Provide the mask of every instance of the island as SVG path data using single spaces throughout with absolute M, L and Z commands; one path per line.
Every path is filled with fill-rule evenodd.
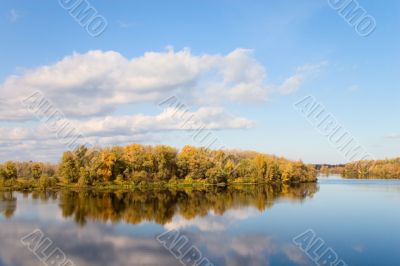
M 20 162 L 8 161 L 0 165 L 0 189 L 28 190 L 66 187 L 95 188 L 129 188 L 154 186 L 158 187 L 169 186 L 212 185 L 225 186 L 233 184 L 281 183 L 286 184 L 297 184 L 317 181 L 317 172 L 313 165 L 306 164 L 301 161 L 293 161 L 272 155 L 268 155 L 252 151 L 224 150 L 212 150 L 202 147 L 185 146 L 180 150 L 170 146 L 162 145 L 153 146 L 137 144 L 132 144 L 125 146 L 116 146 L 105 148 L 91 148 L 80 146 L 74 150 L 64 152 L 58 164 L 53 164 L 37 162 Z

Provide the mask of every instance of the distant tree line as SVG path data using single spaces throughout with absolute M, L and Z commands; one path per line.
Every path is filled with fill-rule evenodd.
M 333 165 L 314 165 L 319 174 L 323 175 L 338 174 L 345 178 L 354 179 L 398 179 L 400 178 L 400 157 L 395 159 L 381 160 L 368 160 L 352 162 L 347 164 Z
M 46 187 L 55 185 L 58 181 L 57 174 L 57 165 L 53 164 L 37 162 L 18 162 L 8 161 L 3 164 L 0 164 L 0 187 L 20 187 L 22 188 L 31 186 L 35 186 Z
M 341 175 L 343 172 L 345 165 L 343 164 L 334 165 L 324 164 L 316 164 L 315 167 L 319 174 L 324 175 L 328 175 L 332 174 Z
M 366 178 L 373 179 L 371 178 L 384 179 L 400 179 L 400 158 L 396 158 L 396 159 L 368 161 L 360 161 L 347 164 L 345 166 L 342 173 L 343 177 L 348 178 L 356 178 L 361 179 Z
M 88 148 L 82 145 L 73 151 L 68 151 L 64 153 L 58 165 L 32 162 L 27 163 L 9 162 L 0 165 L 0 185 L 6 186 L 10 183 L 30 184 L 34 181 L 43 187 L 61 183 L 65 185 L 92 186 L 111 183 L 119 185 L 129 184 L 142 185 L 153 183 L 184 183 L 224 184 L 232 182 L 253 183 L 263 182 L 268 183 L 299 183 L 316 181 L 316 171 L 312 165 L 307 165 L 300 161 L 290 161 L 286 159 L 250 151 L 232 151 L 214 150 L 198 147 L 186 146 L 180 151 L 172 147 L 163 145 L 151 146 L 136 144 L 124 146 L 116 146 L 109 148 Z

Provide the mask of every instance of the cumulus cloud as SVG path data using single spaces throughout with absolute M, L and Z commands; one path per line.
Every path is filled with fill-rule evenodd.
M 0 87 L 2 94 L 2 103 L 0 109 L 0 120 L 11 120 L 32 119 L 31 115 L 21 106 L 20 101 L 35 91 L 40 91 L 68 116 L 79 117 L 108 114 L 115 110 L 122 105 L 140 103 L 153 103 L 172 95 L 178 95 L 182 97 L 204 105 L 211 101 L 220 103 L 228 101 L 253 103 L 266 101 L 274 86 L 266 84 L 267 75 L 264 66 L 255 60 L 251 50 L 243 49 L 237 49 L 226 55 L 213 54 L 195 55 L 187 48 L 177 52 L 171 48 L 163 52 L 147 52 L 142 56 L 130 59 L 114 51 L 93 50 L 83 54 L 75 53 L 65 57 L 55 64 L 42 66 L 26 70 L 23 74 L 9 76 Z M 325 63 L 311 65 L 307 65 L 297 68 L 295 74 L 284 81 L 282 85 L 278 86 L 278 90 L 283 93 L 290 93 L 298 89 L 304 79 L 318 72 Z
M 78 140 L 80 144 L 88 143 L 94 146 L 105 146 L 121 144 L 125 144 L 131 142 L 147 142 L 156 140 L 155 134 L 160 132 L 183 131 L 193 131 L 201 128 L 210 130 L 233 129 L 239 129 L 250 128 L 254 126 L 254 122 L 244 118 L 236 117 L 226 112 L 223 108 L 217 107 L 204 107 L 192 112 L 186 112 L 172 108 L 167 108 L 159 114 L 154 116 L 141 114 L 129 116 L 113 116 L 97 117 L 85 120 L 70 120 L 64 119 L 56 121 L 55 124 L 40 124 L 36 127 L 0 127 L 0 158 L 24 160 L 39 159 L 38 156 L 43 155 L 40 159 L 53 161 L 58 158 L 62 151 L 68 149 L 67 144 L 73 142 L 78 136 L 82 136 L 82 139 Z M 181 119 L 184 115 L 191 119 Z
M 193 55 L 189 49 L 176 52 L 170 48 L 167 52 L 148 52 L 140 57 L 129 59 L 114 51 L 90 51 L 84 54 L 75 53 L 64 58 L 55 64 L 43 66 L 28 70 L 22 74 L 9 76 L 0 87 L 3 98 L 8 103 L 0 108 L 0 120 L 30 119 L 31 115 L 22 108 L 18 108 L 22 99 L 34 91 L 40 91 L 57 106 L 69 116 L 81 117 L 109 113 L 121 105 L 139 103 L 153 103 L 174 94 L 181 95 L 186 98 L 193 98 L 203 96 L 199 101 L 210 99 L 210 95 L 220 95 L 219 100 L 246 101 L 264 101 L 268 95 L 268 88 L 264 84 L 266 75 L 264 67 L 253 58 L 250 50 L 238 49 L 227 55 Z M 10 106 L 14 107 L 12 112 L 8 111 Z
M 131 116 L 109 116 L 84 120 L 62 120 L 56 121 L 56 125 L 50 127 L 46 124 L 42 124 L 36 128 L 8 127 L 0 127 L 0 141 L 21 141 L 34 139 L 37 140 L 43 140 L 56 139 L 57 136 L 52 128 L 59 129 L 66 125 L 87 137 L 98 136 L 112 136 L 112 137 L 137 135 L 160 131 L 168 131 L 195 130 L 201 127 L 207 129 L 231 129 L 250 128 L 254 126 L 254 122 L 243 118 L 233 116 L 229 114 L 222 108 L 201 108 L 195 112 L 188 113 L 184 114 L 191 117 L 193 120 L 183 121 L 179 115 L 180 110 L 176 110 L 172 108 L 168 108 L 158 115 L 154 116 L 139 114 Z
M 179 113 L 183 111 L 172 108 L 166 109 L 158 115 L 154 116 L 145 115 L 141 114 L 132 116 L 122 116 L 118 117 L 112 116 L 107 116 L 103 118 L 95 118 L 85 121 L 75 120 L 71 121 L 72 125 L 76 127 L 89 136 L 96 136 L 104 134 L 113 135 L 127 135 L 150 132 L 161 131 L 188 130 L 194 130 L 203 127 L 206 129 L 233 129 L 250 128 L 254 126 L 254 122 L 243 118 L 233 116 L 229 114 L 221 107 L 203 107 L 194 112 L 189 112 L 185 113 L 185 117 L 194 118 L 186 122 L 180 118 L 184 115 Z

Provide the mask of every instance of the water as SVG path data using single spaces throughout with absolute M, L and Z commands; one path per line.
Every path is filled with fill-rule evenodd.
M 76 265 L 183 265 L 155 237 L 169 230 L 176 230 L 188 240 L 186 248 L 197 247 L 201 252 L 201 258 L 205 258 L 215 265 L 316 265 L 291 239 L 310 229 L 324 242 L 323 251 L 330 247 L 348 265 L 400 265 L 400 181 L 372 180 L 345 180 L 335 177 L 319 178 L 319 183 L 303 185 L 295 188 L 256 186 L 244 186 L 233 189 L 216 188 L 205 190 L 156 191 L 152 190 L 140 190 L 132 192 L 82 192 L 64 191 L 49 193 L 34 193 L 0 192 L 0 265 L 40 265 L 39 259 L 21 242 L 21 238 L 39 228 L 52 242 L 50 247 L 38 257 L 45 260 L 52 250 L 59 248 Z

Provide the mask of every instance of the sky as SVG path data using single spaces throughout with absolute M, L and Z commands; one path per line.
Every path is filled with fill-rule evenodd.
M 362 25 L 349 22 L 333 4 L 340 1 L 328 0 L 248 0 L 211 0 L 83 1 L 79 0 L 41 1 L 16 0 L 2 2 L 0 8 L 0 161 L 13 160 L 58 161 L 63 151 L 70 149 L 67 135 L 60 134 L 62 125 L 72 129 L 85 144 L 96 146 L 124 145 L 129 143 L 164 144 L 180 148 L 187 144 L 215 148 L 252 150 L 311 163 L 345 163 L 351 159 L 314 123 L 295 104 L 311 96 L 359 146 L 372 157 L 378 159 L 398 157 L 400 145 L 400 126 L 396 120 L 400 110 L 400 85 L 398 81 L 400 74 L 400 2 L 395 0 L 378 1 L 368 0 L 351 1 L 361 7 L 364 15 L 376 22 L 376 28 L 366 36 L 359 30 Z M 79 16 L 79 11 L 74 4 L 93 8 L 87 19 Z M 38 99 L 51 104 L 48 110 L 31 109 Z M 58 114 L 59 120 L 49 116 L 49 109 Z

